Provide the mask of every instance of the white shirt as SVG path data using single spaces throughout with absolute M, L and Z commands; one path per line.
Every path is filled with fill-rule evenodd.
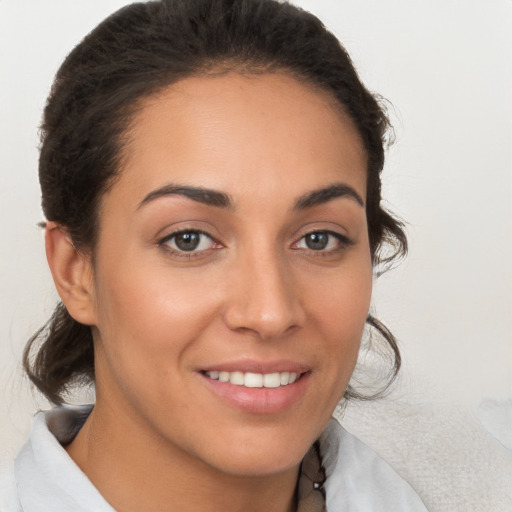
M 14 466 L 2 476 L 0 483 L 0 512 L 114 512 L 113 508 L 108 504 L 89 480 L 68 455 L 61 443 L 67 443 L 74 437 L 90 412 L 92 406 L 65 406 L 36 414 L 34 419 L 29 438 L 15 459 Z M 335 420 L 331 420 L 320 439 L 320 447 L 327 478 L 325 485 L 327 510 L 333 512 L 428 512 L 417 494 L 383 459 L 338 424 Z

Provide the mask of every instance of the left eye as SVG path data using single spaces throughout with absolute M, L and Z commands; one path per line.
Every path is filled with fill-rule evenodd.
M 212 248 L 215 242 L 209 235 L 200 231 L 192 230 L 182 231 L 171 235 L 162 241 L 163 244 L 167 245 L 170 249 L 181 252 L 189 252 L 206 250 Z
M 305 235 L 295 244 L 295 248 L 302 249 L 307 249 L 315 251 L 323 251 L 334 250 L 348 243 L 342 235 L 327 231 L 318 231 L 316 232 L 312 232 Z

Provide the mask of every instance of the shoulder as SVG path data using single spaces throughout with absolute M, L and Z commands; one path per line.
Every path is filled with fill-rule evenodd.
M 15 486 L 24 512 L 87 512 L 92 510 L 96 512 L 113 512 L 113 510 L 86 476 L 68 455 L 63 445 L 70 441 L 78 431 L 90 412 L 92 406 L 62 406 L 43 412 L 39 412 L 34 418 L 28 439 L 19 452 L 14 462 L 14 470 Z M 6 512 L 17 512 L 20 508 L 6 509 Z
M 21 507 L 18 496 L 14 475 L 14 466 L 13 461 L 7 460 L 0 460 L 0 512 L 21 512 Z
M 419 496 L 409 484 L 390 467 L 379 455 L 357 438 L 345 430 L 337 421 L 332 419 L 320 439 L 321 454 L 327 478 L 325 485 L 327 506 L 328 510 L 350 510 L 354 512 L 369 512 L 387 510 L 392 510 L 396 512 L 428 512 Z

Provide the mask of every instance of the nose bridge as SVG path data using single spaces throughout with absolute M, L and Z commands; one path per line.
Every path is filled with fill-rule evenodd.
M 299 326 L 302 322 L 303 312 L 296 294 L 292 270 L 289 266 L 286 258 L 278 249 L 275 244 L 267 242 L 254 243 L 239 251 L 231 285 L 231 290 L 226 308 L 226 322 L 230 328 L 237 330 L 251 330 L 262 338 L 267 339 L 279 337 L 293 327 Z

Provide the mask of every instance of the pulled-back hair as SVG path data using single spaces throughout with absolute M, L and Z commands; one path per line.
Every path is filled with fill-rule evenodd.
M 103 21 L 70 53 L 58 71 L 45 108 L 41 129 L 41 146 L 39 168 L 43 210 L 46 217 L 67 229 L 76 248 L 93 254 L 98 234 L 98 207 L 102 196 L 114 182 L 121 166 L 124 146 L 131 122 L 145 98 L 188 76 L 233 71 L 253 73 L 284 71 L 307 83 L 330 93 L 353 122 L 362 140 L 367 156 L 367 187 L 366 208 L 370 248 L 374 267 L 388 264 L 395 258 L 405 255 L 408 246 L 401 224 L 381 207 L 381 178 L 389 122 L 382 105 L 362 84 L 345 49 L 315 16 L 292 5 L 272 0 L 162 0 L 128 5 Z M 48 323 L 29 340 L 24 353 L 24 366 L 31 380 L 50 401 L 60 404 L 73 384 L 94 382 L 94 352 L 91 328 L 75 321 L 60 302 Z M 394 337 L 379 321 L 369 315 L 368 324 L 376 329 L 388 344 L 393 361 L 386 386 L 396 375 L 400 366 L 400 356 Z M 344 397 L 365 398 L 349 386 Z

